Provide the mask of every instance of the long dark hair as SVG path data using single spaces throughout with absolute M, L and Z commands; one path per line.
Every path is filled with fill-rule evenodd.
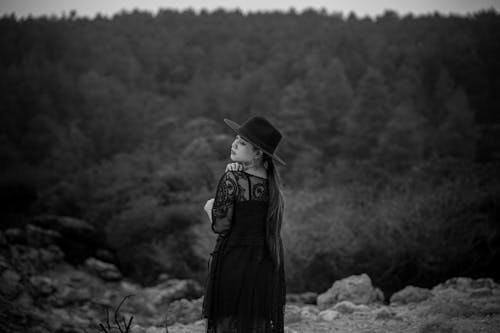
M 265 153 L 263 159 L 265 166 L 267 163 L 267 167 L 269 190 L 269 202 L 266 227 L 266 244 L 273 261 L 274 267 L 276 270 L 283 264 L 282 241 L 280 236 L 283 218 L 285 204 L 283 195 L 280 175 L 273 159 Z

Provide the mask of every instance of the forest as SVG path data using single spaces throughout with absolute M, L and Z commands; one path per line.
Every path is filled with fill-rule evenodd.
M 287 202 L 283 229 L 288 287 L 290 291 L 323 290 L 335 279 L 365 272 L 388 293 L 408 284 L 430 286 L 454 276 L 500 278 L 493 265 L 499 261 L 500 153 L 500 15 L 491 9 L 466 16 L 412 15 L 401 16 L 390 10 L 375 18 L 314 10 L 266 12 L 163 10 L 154 13 L 136 10 L 108 17 L 82 18 L 73 13 L 59 17 L 18 18 L 11 14 L 0 18 L 0 195 L 2 203 L 2 229 L 27 222 L 30 216 L 47 213 L 85 219 L 101 231 L 125 275 L 146 285 L 162 273 L 205 280 L 207 260 L 215 239 L 202 205 L 214 196 L 215 186 L 230 158 L 229 149 L 235 135 L 222 121 L 225 117 L 241 123 L 251 115 L 263 115 L 283 131 L 283 141 L 276 153 L 288 163 L 280 168 Z

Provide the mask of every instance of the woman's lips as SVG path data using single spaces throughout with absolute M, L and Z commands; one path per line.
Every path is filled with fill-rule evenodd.
M 235 154 L 234 150 L 231 149 L 231 154 Z

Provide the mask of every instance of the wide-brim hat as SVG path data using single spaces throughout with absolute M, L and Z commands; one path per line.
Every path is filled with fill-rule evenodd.
M 230 119 L 224 118 L 224 122 L 243 138 L 258 148 L 275 160 L 285 166 L 286 164 L 280 157 L 275 154 L 275 150 L 283 137 L 280 131 L 265 118 L 261 116 L 255 116 L 250 118 L 241 125 L 238 124 Z

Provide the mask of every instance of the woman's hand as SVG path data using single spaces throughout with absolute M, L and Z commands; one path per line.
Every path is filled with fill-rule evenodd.
M 212 199 L 207 200 L 206 205 L 205 203 L 204 209 L 207 214 L 209 218 L 209 221 L 212 222 L 212 210 L 214 202 L 214 198 L 210 198 Z
M 212 199 L 207 200 L 206 205 L 205 203 L 204 209 L 210 217 L 211 213 L 213 206 L 214 202 L 214 198 L 210 198 Z
M 243 166 L 243 164 L 236 162 L 232 162 L 234 163 L 229 163 L 226 167 L 225 172 L 230 171 L 243 171 L 247 169 Z

